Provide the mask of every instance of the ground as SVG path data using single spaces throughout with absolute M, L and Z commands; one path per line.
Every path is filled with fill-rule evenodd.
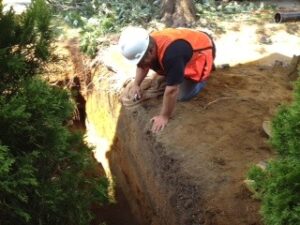
M 287 74 L 290 68 L 279 65 L 272 66 L 260 65 L 261 60 L 228 68 L 214 71 L 204 91 L 191 101 L 178 103 L 174 115 L 165 129 L 157 135 L 150 133 L 150 118 L 159 112 L 162 98 L 149 100 L 134 108 L 121 107 L 119 115 L 114 109 L 117 103 L 116 98 L 106 98 L 104 94 L 94 88 L 94 93 L 87 99 L 87 111 L 89 122 L 95 125 L 100 133 L 102 128 L 103 134 L 113 127 L 111 131 L 114 135 L 110 150 L 106 154 L 118 183 L 124 191 L 136 217 L 139 217 L 139 224 L 161 225 L 165 224 L 172 225 L 178 224 L 191 225 L 201 224 L 212 225 L 257 225 L 262 223 L 259 213 L 260 201 L 252 197 L 252 193 L 248 191 L 243 182 L 250 166 L 275 157 L 275 153 L 268 142 L 268 137 L 264 132 L 262 127 L 263 121 L 271 119 L 280 105 L 290 102 L 292 98 L 292 84 Z M 102 112 L 103 108 L 107 109 L 114 119 Z
M 300 23 L 276 24 L 269 20 L 256 21 L 255 23 L 219 22 L 225 27 L 227 32 L 222 34 L 214 34 L 217 46 L 217 65 L 230 64 L 230 68 L 220 69 L 214 71 L 204 91 L 191 101 L 178 103 L 174 115 L 165 130 L 158 135 L 154 135 L 148 132 L 150 118 L 158 113 L 160 109 L 162 98 L 153 99 L 143 103 L 135 110 L 122 108 L 123 116 L 117 117 L 114 127 L 111 123 L 106 129 L 116 128 L 113 147 L 119 147 L 123 137 L 123 146 L 131 145 L 132 149 L 137 148 L 136 156 L 129 149 L 120 153 L 125 155 L 109 157 L 113 167 L 119 166 L 123 170 L 119 173 L 124 174 L 129 186 L 135 184 L 128 189 L 123 186 L 129 202 L 134 202 L 133 195 L 140 201 L 141 215 L 150 211 L 156 212 L 156 219 L 148 218 L 152 225 L 163 224 L 172 224 L 171 221 L 186 225 L 195 224 L 218 225 L 257 225 L 262 223 L 259 213 L 260 201 L 253 198 L 251 193 L 246 188 L 243 181 L 250 166 L 259 162 L 268 160 L 276 156 L 268 141 L 268 136 L 263 132 L 262 125 L 263 121 L 271 119 L 280 105 L 285 104 L 291 101 L 293 87 L 290 75 L 293 68 L 289 66 L 293 55 L 300 55 L 299 29 Z M 113 213 L 108 208 L 107 215 L 116 215 L 107 224 L 131 225 L 135 222 L 125 222 L 121 212 L 129 208 L 126 204 L 120 203 L 121 210 L 112 207 Z M 175 213 L 169 218 L 159 218 L 157 214 L 166 212 L 163 207 L 165 199 L 169 199 Z M 101 113 L 91 110 L 87 113 L 91 123 L 106 124 Z M 149 209 L 147 198 L 156 200 L 157 209 Z M 120 103 L 110 101 L 108 110 L 114 111 L 114 106 Z M 98 83 L 104 74 L 93 74 Z M 117 150 L 112 149 L 107 155 L 119 154 Z M 298 1 L 288 1 L 293 7 Z M 131 153 L 133 158 L 124 162 Z M 76 74 L 76 65 L 71 73 Z M 128 77 L 134 75 L 129 68 L 130 73 Z M 99 105 L 98 109 L 106 106 Z M 143 175 L 136 175 L 137 171 Z M 119 221 L 115 221 L 119 214 Z
M 157 138 L 166 148 L 166 154 L 175 158 L 179 166 L 180 176 L 192 178 L 193 186 L 198 186 L 201 200 L 198 207 L 196 203 L 190 205 L 200 209 L 205 208 L 205 224 L 222 225 L 260 224 L 260 218 L 258 214 L 259 201 L 252 198 L 250 193 L 245 187 L 243 181 L 250 166 L 273 157 L 274 153 L 268 143 L 268 136 L 263 132 L 262 125 L 263 121 L 271 119 L 279 105 L 288 102 L 291 98 L 291 88 L 285 76 L 284 71 L 267 67 L 261 67 L 254 64 L 249 64 L 214 72 L 205 91 L 192 101 L 185 103 L 179 103 L 175 114 L 169 125 Z M 157 107 L 150 114 L 156 113 Z
M 174 115 L 165 130 L 157 135 L 152 135 L 149 130 L 150 125 L 149 120 L 160 111 L 162 98 L 154 99 L 143 103 L 135 109 L 121 108 L 121 113 L 116 120 L 115 136 L 111 151 L 106 154 L 122 188 L 135 214 L 143 224 L 171 224 L 244 225 L 263 224 L 259 213 L 260 201 L 253 198 L 243 182 L 251 165 L 276 157 L 275 152 L 268 142 L 268 137 L 262 129 L 263 122 L 272 119 L 278 107 L 291 101 L 293 87 L 290 75 L 293 68 L 289 66 L 293 55 L 300 55 L 299 23 L 277 24 L 272 21 L 272 14 L 262 19 L 256 18 L 256 22 L 220 21 L 220 25 L 226 28 L 226 33 L 214 34 L 217 47 L 217 56 L 216 63 L 220 68 L 222 64 L 229 64 L 230 68 L 220 69 L 214 71 L 204 91 L 191 101 L 177 103 Z M 118 86 L 118 81 L 134 75 L 133 68 L 124 68 L 124 62 L 119 62 L 120 58 L 100 53 L 104 63 L 116 72 L 116 78 L 111 79 L 111 86 Z M 98 111 L 106 105 L 100 101 L 99 108 L 90 109 L 90 122 L 97 124 L 102 123 Z M 111 111 L 116 103 L 110 96 L 108 106 Z M 93 99 L 102 97 L 91 97 L 91 104 L 97 104 Z M 101 80 L 101 74 L 96 80 Z

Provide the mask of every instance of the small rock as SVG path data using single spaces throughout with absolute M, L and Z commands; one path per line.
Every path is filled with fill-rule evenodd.
M 272 40 L 268 37 L 266 36 L 262 36 L 259 41 L 260 43 L 265 44 L 272 44 Z
M 270 137 L 271 137 L 272 133 L 271 134 L 271 129 L 272 125 L 271 127 L 271 121 L 264 121 L 262 125 L 262 127 L 265 133 Z
M 192 206 L 192 201 L 193 200 L 189 199 L 184 203 L 184 208 L 188 209 L 189 208 Z

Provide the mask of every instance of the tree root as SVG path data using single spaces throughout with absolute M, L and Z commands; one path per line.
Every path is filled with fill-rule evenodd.
M 225 97 L 221 97 L 214 100 L 210 102 L 202 108 L 204 109 L 202 110 L 205 110 L 210 106 L 221 101 L 226 100 L 230 100 L 230 99 L 243 101 L 247 101 L 252 100 L 252 98 L 238 97 L 227 96 Z

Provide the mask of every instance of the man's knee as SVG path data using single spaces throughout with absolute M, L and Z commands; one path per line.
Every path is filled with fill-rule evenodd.
M 206 85 L 206 81 L 203 81 L 199 83 L 195 83 L 189 80 L 185 80 L 184 83 L 181 84 L 180 89 L 179 95 L 177 99 L 179 100 L 177 101 L 187 101 L 191 100 L 191 99 L 199 94 L 199 92 L 201 92 Z

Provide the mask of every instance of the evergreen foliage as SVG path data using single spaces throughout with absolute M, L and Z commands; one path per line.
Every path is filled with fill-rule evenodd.
M 263 170 L 257 167 L 253 167 L 249 172 L 248 177 L 254 181 L 252 188 L 257 192 L 256 194 L 262 201 L 261 211 L 265 224 L 270 225 L 291 225 L 300 224 L 300 140 L 300 80 L 298 80 L 295 86 L 295 97 L 293 102 L 291 105 L 281 107 L 272 122 L 272 135 L 271 142 L 279 154 L 277 158 L 269 162 L 267 168 Z
M 73 109 L 68 93 L 58 88 L 49 86 L 40 80 L 30 79 L 24 83 L 23 88 L 19 90 L 18 94 L 11 97 L 8 101 L 1 97 L 0 102 L 0 155 L 1 162 L 0 173 L 1 178 L 0 185 L 0 192 L 1 224 L 73 224 L 88 224 L 91 218 L 89 210 L 91 203 L 97 199 L 103 202 L 107 201 L 107 180 L 85 176 L 96 167 L 91 156 L 91 149 L 84 144 L 82 135 L 71 133 L 63 124 L 70 116 Z
M 49 58 L 50 54 L 49 48 L 52 34 L 50 26 L 51 14 L 48 7 L 43 0 L 33 0 L 26 13 L 17 16 L 12 9 L 4 14 L 2 11 L 2 0 L 0 3 L 0 28 L 1 32 L 0 39 L 0 80 L 1 78 L 0 87 L 0 94 L 9 94 L 15 91 L 22 80 L 35 74 L 41 63 L 45 61 Z
M 269 177 L 265 181 L 265 188 L 262 199 L 262 211 L 264 219 L 266 224 L 273 225 L 291 225 L 300 224 L 300 161 L 296 159 L 290 158 L 287 158 L 272 162 L 268 170 Z
M 92 203 L 104 203 L 108 201 L 107 194 L 107 180 L 97 176 L 93 176 L 96 166 L 91 154 L 91 149 L 83 141 L 83 134 L 70 132 L 65 124 L 71 118 L 74 107 L 68 92 L 57 87 L 53 87 L 36 78 L 36 73 L 42 64 L 50 55 L 49 47 L 51 42 L 50 15 L 48 7 L 43 0 L 34 0 L 28 11 L 21 15 L 15 15 L 13 11 L 0 14 L 0 28 L 3 32 L 0 37 L 0 172 L 0 225 L 7 225 L 53 225 L 57 224 L 72 225 L 89 225 L 92 217 L 90 209 Z M 0 9 L 2 9 L 2 1 L 0 1 Z
M 300 160 L 300 81 L 298 81 L 295 86 L 295 99 L 292 105 L 288 106 L 283 106 L 279 111 L 272 124 L 272 133 L 273 137 L 271 140 L 272 144 L 281 156 L 288 156 L 295 157 Z
M 265 224 L 270 225 L 291 225 L 300 224 L 300 161 L 294 158 L 286 157 L 287 158 L 271 161 L 265 172 L 257 167 L 253 167 L 250 171 L 248 176 L 255 181 L 253 189 L 257 191 L 257 195 L 262 201 L 262 206 L 261 211 Z

